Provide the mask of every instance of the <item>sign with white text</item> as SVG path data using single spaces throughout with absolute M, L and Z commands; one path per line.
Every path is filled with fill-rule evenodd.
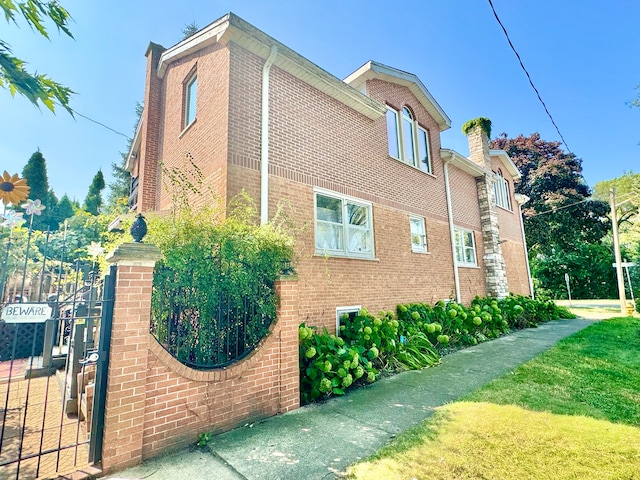
M 34 303 L 18 303 L 14 304 L 7 304 L 2 309 L 1 319 L 7 323 L 41 323 L 51 318 L 53 309 L 46 304 Z

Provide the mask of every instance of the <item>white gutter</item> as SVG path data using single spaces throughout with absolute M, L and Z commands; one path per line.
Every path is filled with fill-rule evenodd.
M 458 267 L 456 256 L 454 227 L 449 179 L 448 168 L 449 160 L 443 161 L 444 166 L 443 170 L 444 172 L 445 188 L 448 218 L 452 252 L 453 268 L 456 300 L 459 304 L 461 302 L 460 285 Z
M 269 55 L 264 64 L 262 74 L 262 94 L 261 117 L 261 211 L 260 216 L 262 225 L 268 223 L 268 213 L 269 183 L 268 179 L 269 173 L 269 73 L 278 51 L 277 46 L 273 45 Z
M 528 202 L 531 199 L 527 196 L 522 194 L 515 194 L 516 200 L 518 204 L 519 210 L 522 240 L 523 240 L 524 254 L 528 277 L 531 298 L 535 299 L 532 277 L 528 257 L 528 251 L 524 227 L 524 222 L 522 214 L 522 205 Z

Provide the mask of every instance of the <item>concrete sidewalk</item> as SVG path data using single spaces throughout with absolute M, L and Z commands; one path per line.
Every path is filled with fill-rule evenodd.
M 428 418 L 436 407 L 452 402 L 526 362 L 564 338 L 592 324 L 588 319 L 552 321 L 534 329 L 528 329 L 445 356 L 440 365 L 420 371 L 406 372 L 382 379 L 373 384 L 318 405 L 313 405 L 214 437 L 207 449 L 199 450 L 189 449 L 153 459 L 140 466 L 106 477 L 110 479 L 134 480 L 267 479 L 334 479 L 351 464 L 372 454 L 398 434 Z

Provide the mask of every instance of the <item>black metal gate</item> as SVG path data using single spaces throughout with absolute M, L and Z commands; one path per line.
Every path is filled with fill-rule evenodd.
M 0 251 L 0 302 L 0 436 L 0 478 L 30 479 L 55 477 L 81 469 L 100 461 L 108 353 L 114 297 L 115 266 L 104 279 L 100 278 L 96 258 L 71 259 L 65 235 L 38 234 L 33 240 L 31 230 L 26 234 L 22 245 L 5 230 Z

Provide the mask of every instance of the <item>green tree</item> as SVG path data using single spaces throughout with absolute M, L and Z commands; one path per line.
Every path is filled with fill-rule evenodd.
M 60 199 L 60 200 L 57 206 L 55 219 L 61 224 L 65 220 L 74 216 L 74 209 L 72 204 L 70 200 L 66 194 Z
M 523 206 L 524 226 L 528 245 L 532 274 L 536 280 L 536 287 L 561 295 L 566 290 L 560 288 L 564 281 L 564 272 L 569 273 L 573 278 L 582 279 L 576 294 L 584 298 L 607 297 L 611 295 L 607 282 L 613 256 L 603 243 L 610 231 L 609 206 L 607 202 L 592 198 L 590 189 L 582 175 L 582 161 L 572 153 L 567 153 L 562 150 L 559 143 L 542 140 L 539 134 L 535 133 L 527 137 L 520 135 L 512 139 L 503 134 L 491 142 L 491 148 L 506 150 L 522 174 L 522 178 L 515 188 L 516 192 L 527 195 L 531 200 Z M 601 273 L 597 275 L 593 274 L 596 269 Z
M 57 198 L 54 192 L 50 189 L 48 179 L 46 160 L 40 150 L 36 150 L 32 155 L 23 169 L 22 173 L 22 177 L 27 180 L 30 190 L 29 198 L 33 200 L 39 199 L 47 208 L 38 216 L 34 216 L 33 223 L 33 228 L 40 230 L 54 230 L 58 228 L 58 224 L 55 218 L 55 210 L 57 206 Z
M 101 192 L 106 186 L 103 174 L 101 170 L 99 170 L 93 179 L 84 203 L 84 209 L 92 215 L 99 215 L 103 202 Z
M 45 75 L 36 73 L 29 73 L 25 68 L 25 61 L 13 56 L 10 45 L 0 38 L 0 87 L 8 88 L 12 96 L 18 93 L 24 96 L 37 107 L 41 103 L 53 112 L 56 102 L 66 109 L 69 113 L 73 113 L 69 105 L 70 97 L 74 92 L 70 89 L 54 81 Z M 47 20 L 52 21 L 58 30 L 73 38 L 73 36 L 68 28 L 68 24 L 71 19 L 70 15 L 56 0 L 0 0 L 0 7 L 8 23 L 18 24 L 18 17 L 22 17 L 31 28 L 48 39 L 49 34 L 45 24 Z
M 185 26 L 182 30 L 182 35 L 183 35 L 181 40 L 184 40 L 192 36 L 199 31 L 199 29 L 198 25 L 194 22 L 191 23 L 186 25 Z
M 120 162 L 111 164 L 113 180 L 108 186 L 109 190 L 107 201 L 107 210 L 114 212 L 124 212 L 128 211 L 128 202 L 130 193 L 131 179 L 131 174 L 126 168 L 127 159 L 132 146 L 133 138 L 128 138 L 127 145 L 125 152 L 120 152 L 121 158 Z M 136 119 L 134 124 L 132 137 L 135 136 L 135 132 L 139 123 L 144 108 L 142 103 L 137 101 L 135 111 Z
M 579 242 L 591 243 L 599 241 L 609 232 L 610 224 L 607 215 L 610 209 L 607 202 L 591 198 L 591 191 L 582 175 L 582 161 L 572 153 L 565 153 L 560 147 L 560 143 L 542 140 L 537 132 L 527 137 L 521 135 L 515 138 L 508 138 L 505 133 L 491 142 L 491 148 L 506 150 L 522 174 L 522 180 L 516 184 L 515 192 L 527 195 L 531 200 L 523 206 L 524 225 L 529 247 L 550 254 L 554 249 L 570 250 Z

